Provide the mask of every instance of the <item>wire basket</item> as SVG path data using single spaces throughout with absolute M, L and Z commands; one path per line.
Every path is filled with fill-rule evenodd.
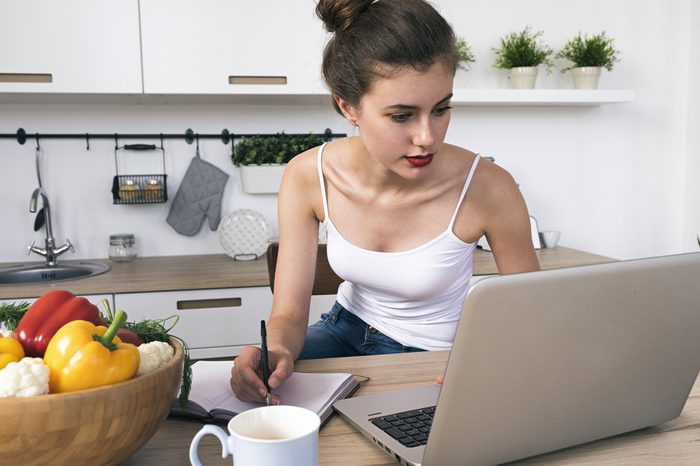
M 136 175 L 114 175 L 112 188 L 113 204 L 149 204 L 164 203 L 168 201 L 167 192 L 167 174 L 138 174 Z
M 117 153 L 120 150 L 133 151 L 160 151 L 163 165 L 163 171 L 165 171 L 165 155 L 162 138 L 160 147 L 152 144 L 127 144 L 120 147 L 115 135 L 115 160 L 116 174 L 113 179 L 112 190 L 113 204 L 154 204 L 167 202 L 167 176 L 165 173 L 159 174 L 120 174 Z

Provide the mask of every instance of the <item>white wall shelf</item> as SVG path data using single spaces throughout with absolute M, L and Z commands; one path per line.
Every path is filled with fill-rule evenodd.
M 552 89 L 519 90 L 515 89 L 455 89 L 452 101 L 452 106 L 476 106 L 480 105 L 497 106 L 595 106 L 599 105 L 634 102 L 635 98 L 635 90 L 602 89 L 594 90 Z

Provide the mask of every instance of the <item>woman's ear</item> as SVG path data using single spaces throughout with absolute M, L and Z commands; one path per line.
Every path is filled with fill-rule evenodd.
M 353 126 L 357 126 L 358 113 L 356 108 L 351 104 L 346 101 L 340 97 L 335 94 L 333 97 L 338 107 L 341 111 L 343 115 Z

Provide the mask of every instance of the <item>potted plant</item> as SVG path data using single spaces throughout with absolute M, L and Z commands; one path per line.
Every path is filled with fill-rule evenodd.
M 331 131 L 327 129 L 324 135 L 312 134 L 297 135 L 282 133 L 261 135 L 261 134 L 241 137 L 233 146 L 231 158 L 234 165 L 240 167 L 241 179 L 243 191 L 249 193 L 278 193 L 282 175 L 287 163 L 295 156 L 330 139 Z
M 494 67 L 509 70 L 509 78 L 512 89 L 534 89 L 539 65 L 545 65 L 547 72 L 551 72 L 552 62 L 550 58 L 554 51 L 544 44 L 541 39 L 543 31 L 532 32 L 528 26 L 522 31 L 517 33 L 513 32 L 500 38 L 500 46 L 492 49 L 496 56 Z
M 460 37 L 456 37 L 455 47 L 459 60 L 457 64 L 457 76 L 461 76 L 465 79 L 458 79 L 465 82 L 468 75 L 466 74 L 471 68 L 471 64 L 476 61 L 470 45 L 466 41 L 466 40 Z
M 614 39 L 606 37 L 605 30 L 599 34 L 589 37 L 588 35 L 582 36 L 580 32 L 577 36 L 567 41 L 562 50 L 555 56 L 570 61 L 573 65 L 561 69 L 562 73 L 571 70 L 575 89 L 597 89 L 602 67 L 611 72 L 614 64 L 619 61 L 618 55 L 619 51 L 614 48 Z

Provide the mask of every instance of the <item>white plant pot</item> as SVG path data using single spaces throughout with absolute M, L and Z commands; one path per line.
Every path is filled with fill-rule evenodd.
M 538 72 L 538 67 L 517 67 L 509 69 L 508 76 L 511 88 L 516 89 L 534 89 Z
M 274 193 L 278 193 L 282 177 L 286 164 L 271 164 L 267 165 L 240 165 L 240 171 L 242 188 L 244 192 L 251 194 Z
M 601 72 L 601 67 L 579 67 L 571 69 L 575 89 L 597 89 Z

